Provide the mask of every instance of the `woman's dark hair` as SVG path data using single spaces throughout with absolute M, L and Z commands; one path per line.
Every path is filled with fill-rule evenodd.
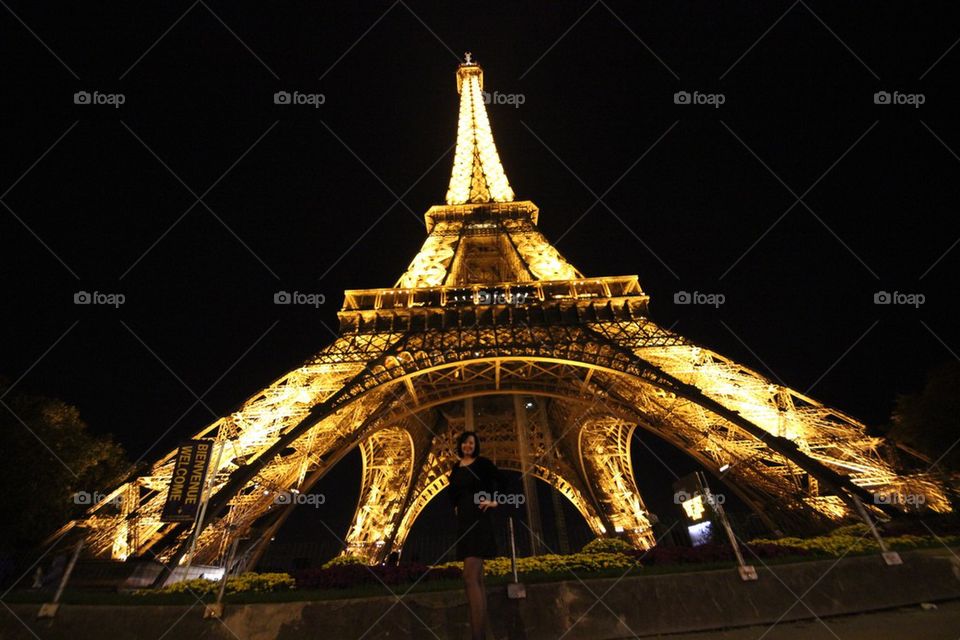
M 464 431 L 459 437 L 457 441 L 456 450 L 459 457 L 463 459 L 464 455 L 462 449 L 462 445 L 471 435 L 475 441 L 473 456 L 475 458 L 479 457 L 480 453 L 480 437 L 473 431 Z

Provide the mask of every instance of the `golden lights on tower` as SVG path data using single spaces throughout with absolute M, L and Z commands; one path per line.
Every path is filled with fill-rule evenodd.
M 483 100 L 483 70 L 468 56 L 455 75 L 461 100 L 454 167 L 445 203 L 426 212 L 427 239 L 394 288 L 348 290 L 340 314 L 340 336 L 298 366 L 250 396 L 237 411 L 199 429 L 193 439 L 214 439 L 220 452 L 209 472 L 209 494 L 221 510 L 208 515 L 190 554 L 192 563 L 222 564 L 230 544 L 282 503 L 277 496 L 291 487 L 305 493 L 356 445 L 364 462 L 359 498 L 343 551 L 376 563 L 402 547 L 420 513 L 446 486 L 455 431 L 426 434 L 430 413 L 468 398 L 519 392 L 550 397 L 549 412 L 527 420 L 533 441 L 558 454 L 529 472 L 569 499 L 596 536 L 616 532 L 643 549 L 655 544 L 649 516 L 635 481 L 630 446 L 635 429 L 644 429 L 723 475 L 726 483 L 772 528 L 800 517 L 841 519 L 852 515 L 846 501 L 834 491 L 823 491 L 820 477 L 805 470 L 815 464 L 836 474 L 833 479 L 875 494 L 920 495 L 929 511 L 952 512 L 946 485 L 930 473 L 906 473 L 887 458 L 882 439 L 870 436 L 864 424 L 654 323 L 647 314 L 647 297 L 635 275 L 588 278 L 568 262 L 537 228 L 539 208 L 531 201 L 515 201 L 497 154 Z M 165 495 L 175 471 L 176 448 L 49 538 L 51 542 L 75 526 L 82 529 L 90 555 L 121 560 L 148 556 L 182 565 L 189 532 L 161 519 Z M 513 423 L 500 423 L 498 466 L 521 472 Z M 708 515 L 710 504 L 697 495 L 681 505 L 693 522 Z M 547 445 L 551 423 L 566 435 L 558 447 Z M 283 518 L 263 530 L 261 541 L 269 540 Z M 785 440 L 795 446 L 770 446 Z
M 447 205 L 493 202 L 511 202 L 515 198 L 499 159 L 486 111 L 483 95 L 483 72 L 479 65 L 472 61 L 468 51 L 465 63 L 461 64 L 457 73 L 457 87 L 461 97 L 458 124 L 457 141 L 453 169 L 446 200 Z

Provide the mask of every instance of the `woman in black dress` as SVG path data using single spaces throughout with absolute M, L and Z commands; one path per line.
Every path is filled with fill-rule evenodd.
M 457 559 L 463 561 L 463 574 L 470 613 L 471 632 L 474 640 L 481 640 L 485 637 L 486 597 L 483 579 L 483 559 L 497 557 L 497 548 L 492 515 L 489 509 L 497 507 L 496 493 L 502 492 L 505 487 L 504 477 L 492 461 L 480 455 L 480 442 L 476 433 L 469 431 L 460 435 L 457 445 L 457 453 L 460 459 L 454 466 L 449 476 L 450 483 L 449 498 L 457 518 Z

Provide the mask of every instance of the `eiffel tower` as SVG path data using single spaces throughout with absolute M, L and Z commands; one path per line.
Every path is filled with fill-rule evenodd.
M 875 494 L 923 494 L 928 510 L 950 511 L 944 485 L 931 475 L 903 471 L 885 440 L 868 435 L 864 424 L 656 324 L 648 317 L 648 300 L 635 275 L 588 277 L 568 262 L 538 230 L 538 207 L 531 201 L 516 199 L 500 162 L 483 99 L 483 69 L 468 56 L 455 73 L 460 102 L 455 157 L 445 204 L 430 207 L 425 214 L 427 238 L 393 287 L 346 291 L 336 340 L 193 436 L 214 440 L 206 511 L 194 541 L 196 524 L 160 520 L 177 453 L 174 449 L 153 464 L 149 474 L 130 479 L 56 534 L 82 535 L 89 555 L 120 560 L 155 557 L 168 564 L 223 562 L 234 540 L 247 539 L 248 558 L 256 558 L 296 505 L 290 495 L 305 494 L 350 451 L 359 448 L 363 466 L 358 504 L 345 538 L 345 552 L 377 563 L 402 548 L 419 514 L 446 486 L 457 434 L 466 428 L 480 432 L 486 454 L 502 468 L 523 473 L 531 525 L 538 523 L 532 478 L 540 479 L 572 503 L 596 536 L 622 536 L 641 549 L 654 545 L 650 516 L 634 478 L 629 445 L 636 429 L 652 433 L 696 460 L 755 512 L 771 530 L 801 531 L 854 517 L 862 504 L 896 514 L 898 505 L 875 504 Z

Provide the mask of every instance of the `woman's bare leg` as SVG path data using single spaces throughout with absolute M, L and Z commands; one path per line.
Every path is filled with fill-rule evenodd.
M 470 613 L 471 635 L 473 640 L 485 640 L 486 597 L 483 587 L 483 559 L 476 557 L 467 557 L 464 561 L 464 567 L 463 574 Z
M 482 603 L 484 638 L 486 633 L 487 613 L 487 597 L 484 579 L 484 568 L 483 559 L 480 559 L 479 577 L 481 598 Z

